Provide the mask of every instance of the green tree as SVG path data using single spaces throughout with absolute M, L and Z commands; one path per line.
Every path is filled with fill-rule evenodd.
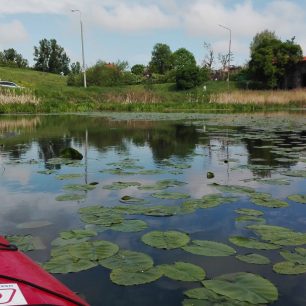
M 262 36 L 261 33 L 256 34 L 251 45 L 251 59 L 249 63 L 249 75 L 252 81 L 254 81 L 266 88 L 274 88 L 281 87 L 285 75 L 302 57 L 302 50 L 300 46 L 294 42 L 294 38 L 283 42 L 275 36 L 272 32 L 264 31 Z
M 39 41 L 39 47 L 34 46 L 34 63 L 35 61 L 34 68 L 35 70 L 47 72 L 60 74 L 61 73 L 68 74 L 70 70 L 69 65 L 70 60 L 65 51 L 64 48 L 57 44 L 57 41 L 54 39 L 46 40 L 48 39 L 43 39 Z
M 264 41 L 268 41 L 279 40 L 274 31 L 273 32 L 266 29 L 266 30 L 263 31 L 256 34 L 253 39 L 250 45 L 250 53 L 252 54 Z
M 172 58 L 173 68 L 177 70 L 178 69 L 180 69 L 186 66 L 194 66 L 196 65 L 196 61 L 194 56 L 191 52 L 184 48 L 181 48 L 177 50 L 172 54 Z
M 3 52 L 0 52 L 0 65 L 7 66 L 17 67 L 20 68 L 24 68 L 28 67 L 28 62 L 27 60 L 23 58 L 21 54 L 18 54 L 16 50 L 12 48 L 8 48 L 10 49 L 3 50 Z
M 143 75 L 143 74 L 145 70 L 145 66 L 141 64 L 137 64 L 135 65 L 131 68 L 131 72 L 136 75 Z
M 73 63 L 72 63 L 70 67 L 70 72 L 73 74 L 80 74 L 82 71 L 80 63 L 78 61 Z
M 164 74 L 171 69 L 172 69 L 173 65 L 172 60 L 172 52 L 170 48 L 167 44 L 157 43 L 153 48 L 151 59 L 149 66 L 151 72 L 159 73 L 160 74 Z
M 200 68 L 195 65 L 190 65 L 182 67 L 176 71 L 176 85 L 177 89 L 181 90 L 190 89 L 195 87 L 199 85 L 203 82 L 203 74 Z

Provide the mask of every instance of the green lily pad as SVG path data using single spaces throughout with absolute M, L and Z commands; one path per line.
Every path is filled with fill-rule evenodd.
M 142 213 L 143 215 L 150 216 L 163 217 L 168 216 L 172 216 L 177 214 L 178 212 L 178 208 L 173 206 L 165 207 L 167 206 L 154 206 L 150 207 L 146 207 Z
M 16 245 L 20 251 L 26 252 L 34 250 L 43 249 L 44 249 L 44 247 L 42 243 L 38 237 L 35 237 L 31 235 L 9 235 L 4 237 L 12 244 Z
M 260 183 L 274 185 L 290 185 L 290 181 L 289 181 L 285 179 L 258 179 L 260 180 L 256 180 Z
M 223 295 L 216 294 L 215 292 L 204 287 L 200 288 L 197 288 L 188 290 L 184 292 L 185 295 L 191 299 L 185 299 L 182 305 L 191 306 L 245 306 L 250 306 L 255 305 L 249 303 L 231 299 Z
M 250 273 L 241 272 L 237 273 L 223 275 L 210 280 L 203 281 L 204 286 L 218 294 L 226 296 L 234 300 L 256 304 L 264 304 L 273 302 L 278 299 L 278 291 L 276 287 L 268 280 L 258 275 Z
M 58 247 L 62 247 L 74 244 L 79 244 L 79 243 L 88 241 L 91 237 L 78 238 L 64 239 L 60 237 L 58 237 L 52 241 L 51 244 L 53 246 Z
M 79 178 L 83 176 L 83 174 L 71 173 L 73 174 L 64 174 L 58 175 L 55 177 L 59 180 L 66 180 Z
M 42 265 L 42 267 L 46 270 L 51 273 L 59 273 L 64 274 L 74 272 L 78 272 L 89 269 L 95 267 L 99 263 L 86 259 L 78 259 L 66 254 L 61 256 L 51 258 L 51 259 Z
M 262 240 L 268 241 L 272 243 L 277 245 L 288 246 L 296 246 L 306 244 L 306 233 L 296 232 L 288 228 L 284 227 L 267 225 L 263 224 L 253 225 L 247 226 L 247 228 L 252 230 L 261 237 Z
M 181 186 L 188 183 L 176 180 L 167 179 L 165 180 L 161 180 L 157 182 L 154 184 L 149 185 L 145 185 L 138 187 L 138 189 L 143 190 L 161 190 L 171 187 Z
M 97 187 L 91 184 L 68 184 L 70 185 L 66 185 L 62 188 L 66 190 L 81 191 L 88 191 L 93 190 Z
M 270 262 L 270 259 L 262 255 L 256 254 L 249 254 L 245 255 L 237 255 L 236 258 L 244 262 L 254 264 L 258 264 L 262 265 L 271 263 Z
M 281 251 L 280 253 L 282 257 L 288 261 L 293 262 L 299 264 L 301 264 L 306 265 L 306 258 L 305 249 L 299 248 L 298 249 L 297 247 L 296 252 L 291 252 L 287 250 Z M 302 250 L 303 250 L 303 252 L 299 251 Z
M 97 232 L 91 230 L 77 229 L 76 230 L 64 231 L 59 234 L 61 239 L 80 239 L 93 237 L 97 235 Z
M 117 254 L 113 256 L 103 260 L 100 260 L 99 263 L 103 266 L 109 269 L 118 269 L 131 272 L 144 271 L 149 269 L 153 267 L 153 259 L 148 255 L 144 253 L 131 251 L 127 250 L 120 250 Z
M 80 208 L 79 211 L 81 220 L 86 223 L 107 226 L 111 226 L 113 225 L 122 223 L 124 219 L 122 213 L 110 208 L 106 208 L 102 206 L 89 206 L 91 207 Z
M 196 265 L 190 263 L 180 262 L 176 262 L 172 265 L 166 265 L 166 264 L 158 266 L 159 269 L 161 269 L 162 273 L 169 278 L 174 280 L 185 281 L 200 281 L 204 279 L 206 274 L 204 270 L 200 267 Z
M 233 236 L 229 238 L 229 240 L 230 242 L 240 247 L 255 249 L 267 250 L 271 250 L 278 249 L 281 247 L 278 245 L 272 244 L 270 243 L 262 242 L 252 238 L 248 238 L 239 236 Z
M 265 223 L 265 219 L 263 218 L 258 217 L 254 216 L 244 215 L 242 216 L 238 216 L 240 217 L 235 218 L 235 222 L 250 222 Z
M 237 199 L 236 197 L 226 197 L 220 194 L 211 194 L 203 196 L 201 199 L 194 199 L 188 200 L 183 203 L 182 204 L 182 208 L 186 210 L 187 209 L 191 210 L 191 211 L 199 208 L 203 208 L 203 209 L 216 207 L 222 204 L 227 203 L 235 202 Z
M 161 199 L 175 199 L 173 200 L 189 198 L 190 196 L 190 195 L 182 193 L 174 192 L 162 192 L 158 193 L 155 193 L 150 196 Z
M 240 209 L 235 210 L 236 213 L 245 215 L 250 216 L 260 216 L 264 214 L 262 211 L 257 210 L 253 209 L 242 208 Z
M 251 202 L 257 205 L 273 208 L 278 208 L 287 207 L 288 205 L 288 203 L 287 202 L 272 198 L 272 196 L 268 194 L 262 193 L 256 193 L 251 196 Z
M 301 177 L 306 178 L 306 170 L 290 170 L 288 171 L 283 173 L 284 175 L 294 177 Z
M 156 248 L 165 249 L 170 250 L 168 249 L 173 249 L 182 247 L 186 245 L 190 240 L 190 237 L 186 234 L 181 232 L 175 231 L 164 231 L 166 232 L 158 231 L 152 231 L 142 236 L 141 240 L 146 244 Z
M 295 202 L 299 203 L 306 204 L 306 195 L 296 194 L 294 195 L 292 195 L 288 196 L 288 199 Z
M 299 264 L 294 262 L 288 261 L 283 261 L 285 262 L 280 262 L 273 265 L 273 269 L 276 273 L 280 274 L 293 275 L 303 274 L 306 273 L 306 264 Z
M 225 296 L 221 296 L 215 293 L 215 292 L 204 287 L 200 287 L 202 288 L 196 288 L 185 291 L 184 294 L 185 295 L 190 298 L 193 299 L 201 300 L 205 300 L 213 302 L 220 302 L 224 301 Z
M 184 250 L 190 253 L 198 255 L 211 256 L 228 256 L 232 255 L 236 253 L 235 249 L 223 243 L 211 241 L 203 240 L 193 240 L 191 244 L 192 245 L 187 245 L 181 248 Z
M 122 197 L 121 196 L 120 202 L 125 203 L 136 203 L 141 204 L 148 203 L 148 201 L 144 199 L 130 196 L 126 195 Z
M 118 284 L 116 285 L 128 286 L 139 285 L 153 282 L 160 278 L 162 276 L 162 272 L 158 269 L 154 267 L 147 270 L 141 271 L 128 271 L 121 269 L 115 269 L 111 271 L 110 277 L 113 283 Z
M 127 176 L 131 175 L 135 175 L 136 173 L 137 172 L 126 171 L 120 168 L 115 168 L 117 169 L 105 169 L 98 172 L 105 173 L 116 175 L 122 176 L 123 175 Z
M 252 188 L 244 186 L 225 185 L 220 185 L 215 183 L 211 185 L 213 186 L 219 190 L 219 191 L 223 192 L 232 193 L 245 194 L 250 195 L 256 192 L 255 191 L 253 188 Z
M 111 242 L 103 240 L 94 240 L 96 241 L 88 242 L 84 242 L 79 244 L 71 245 L 69 248 L 69 253 L 74 257 L 88 259 L 95 261 L 99 260 L 100 261 L 108 258 L 114 255 L 119 251 L 119 246 Z
M 56 197 L 56 200 L 59 201 L 77 201 L 82 200 L 86 198 L 86 195 L 74 194 L 62 194 L 64 195 L 60 195 Z
M 46 220 L 35 220 L 37 221 L 33 221 L 21 223 L 17 225 L 17 228 L 20 229 L 30 229 L 39 228 L 43 227 L 50 226 L 52 223 Z
M 147 223 L 141 220 L 124 220 L 122 223 L 113 225 L 109 228 L 115 231 L 124 232 L 138 232 L 143 230 L 147 228 L 148 227 Z
M 145 170 L 142 170 L 138 171 L 138 174 L 143 175 L 151 175 L 162 174 L 167 173 L 163 170 L 157 169 L 149 169 Z
M 114 182 L 110 185 L 107 185 L 103 186 L 103 189 L 114 190 L 120 190 L 125 189 L 129 187 L 136 186 L 141 186 L 141 183 L 135 182 L 125 182 L 117 181 L 119 182 Z

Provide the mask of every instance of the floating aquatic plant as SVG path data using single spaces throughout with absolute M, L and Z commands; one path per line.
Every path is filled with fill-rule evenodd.
M 142 236 L 141 240 L 146 244 L 156 248 L 165 249 L 170 250 L 168 249 L 173 249 L 183 247 L 189 242 L 190 238 L 187 234 L 181 232 L 175 231 L 152 231 Z

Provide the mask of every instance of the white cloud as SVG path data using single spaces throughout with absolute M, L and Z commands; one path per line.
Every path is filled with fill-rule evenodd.
M 28 35 L 26 30 L 20 21 L 14 20 L 12 22 L 0 24 L 0 46 L 4 46 L 8 44 L 12 44 L 17 43 L 24 42 L 28 39 Z
M 306 13 L 299 0 L 277 0 L 265 1 L 249 0 L 187 0 L 81 0 L 10 0 L 8 5 L 8 0 L 0 0 L 1 10 L 0 16 L 17 18 L 19 14 L 35 14 L 64 15 L 69 16 L 70 25 L 78 26 L 78 19 L 71 15 L 70 9 L 78 9 L 82 11 L 82 16 L 87 29 L 91 26 L 91 33 L 101 30 L 111 32 L 113 36 L 117 33 L 144 33 L 158 41 L 157 35 L 163 35 L 163 41 L 179 40 L 182 36 L 182 45 L 198 40 L 209 42 L 216 47 L 216 53 L 227 51 L 228 39 L 228 32 L 217 25 L 222 24 L 231 28 L 233 41 L 232 49 L 235 54 L 235 62 L 244 62 L 249 55 L 249 44 L 256 33 L 266 29 L 273 31 L 284 40 L 296 36 L 296 42 L 306 49 L 306 42 L 304 38 L 304 30 L 306 26 Z M 14 30 L 14 34 L 5 36 L 5 32 L 0 29 L 1 41 L 25 39 L 26 32 L 20 23 L 20 31 Z M 169 28 L 173 36 L 169 38 Z M 97 38 L 97 47 L 99 44 L 99 38 Z M 68 24 L 65 29 L 70 29 Z M 143 53 L 143 48 L 138 52 Z
M 100 25 L 104 28 L 126 32 L 127 31 L 132 31 L 141 32 L 147 30 L 168 28 L 177 25 L 176 16 L 166 14 L 156 5 L 142 5 L 136 4 L 130 5 L 123 3 L 119 3 L 110 7 L 106 7 L 98 5 L 92 8 L 91 14 L 93 18 L 91 21 L 96 23 Z
M 38 14 L 44 13 L 63 14 L 68 10 L 74 7 L 75 3 L 81 2 L 82 1 L 64 0 L 55 0 L 51 1 L 47 0 L 22 0 L 24 1 L 16 0 L 10 0 L 8 4 L 8 0 L 0 0 L 1 10 L 1 14 L 25 14 L 29 13 Z M 5 1 L 5 6 L 4 4 Z
M 285 0 L 275 1 L 268 3 L 264 6 L 256 9 L 250 0 L 235 5 L 231 7 L 226 6 L 225 3 L 208 0 L 206 1 L 196 1 L 190 5 L 183 17 L 184 24 L 189 33 L 193 35 L 205 35 L 219 38 L 223 35 L 220 28 L 218 28 L 218 24 L 224 24 L 231 28 L 234 35 L 239 38 L 252 37 L 259 31 L 266 29 L 274 30 L 281 35 L 290 35 L 296 31 L 301 31 L 305 22 L 305 15 L 302 8 L 296 4 Z

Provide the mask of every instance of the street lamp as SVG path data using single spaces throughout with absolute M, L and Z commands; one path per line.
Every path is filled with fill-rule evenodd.
M 228 76 L 227 80 L 228 84 L 228 89 L 229 91 L 230 83 L 229 85 L 230 77 L 230 68 L 231 52 L 231 29 L 227 27 L 220 24 L 219 25 L 219 26 L 229 31 L 229 44 L 228 59 Z
M 78 12 L 80 17 L 80 21 L 81 37 L 82 53 L 82 68 L 84 76 L 84 88 L 87 88 L 86 75 L 85 59 L 84 50 L 83 33 L 83 25 L 81 15 L 81 11 L 77 9 L 72 9 L 71 12 L 76 13 L 74 12 Z

